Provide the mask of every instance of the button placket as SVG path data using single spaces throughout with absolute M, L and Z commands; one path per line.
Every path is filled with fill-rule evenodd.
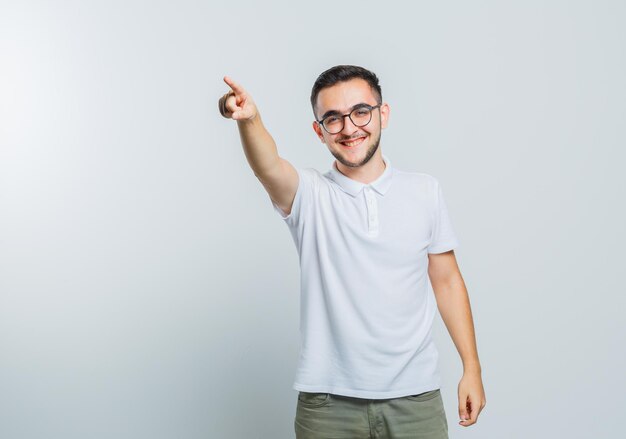
M 368 215 L 368 232 L 371 234 L 378 234 L 378 215 L 377 202 L 374 194 L 371 188 L 368 185 L 364 190 Z

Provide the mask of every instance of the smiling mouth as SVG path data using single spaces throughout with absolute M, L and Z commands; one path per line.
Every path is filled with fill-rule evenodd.
M 357 138 L 343 141 L 338 142 L 345 147 L 350 148 L 351 148 L 355 147 L 359 145 L 364 141 L 367 136 Z

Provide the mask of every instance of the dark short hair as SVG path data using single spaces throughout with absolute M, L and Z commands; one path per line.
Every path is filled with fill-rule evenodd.
M 352 79 L 359 78 L 367 81 L 375 95 L 379 104 L 382 104 L 382 93 L 378 77 L 372 72 L 360 66 L 348 65 L 339 65 L 331 68 L 320 74 L 316 80 L 313 86 L 310 99 L 313 110 L 315 113 L 315 106 L 318 95 L 322 89 L 332 86 L 340 82 L 348 81 Z

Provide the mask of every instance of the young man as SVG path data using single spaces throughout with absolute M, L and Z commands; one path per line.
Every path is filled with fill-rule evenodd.
M 341 65 L 323 72 L 312 87 L 311 102 L 315 118 L 313 130 L 335 159 L 330 170 L 323 174 L 311 168 L 297 169 L 280 156 L 248 91 L 228 77 L 223 78 L 231 90 L 218 101 L 221 115 L 236 120 L 246 158 L 271 199 L 272 205 L 288 226 L 299 253 L 301 272 L 301 349 L 294 389 L 299 391 L 295 423 L 296 438 L 448 438 L 448 427 L 440 392 L 440 378 L 437 368 L 438 353 L 430 334 L 437 307 L 462 359 L 464 371 L 458 387 L 460 426 L 472 426 L 486 403 L 468 295 L 452 249 L 458 246 L 438 180 L 425 173 L 398 171 L 380 149 L 381 130 L 387 126 L 391 107 L 383 101 L 377 75 L 361 67 Z M 435 294 L 429 295 L 428 278 Z

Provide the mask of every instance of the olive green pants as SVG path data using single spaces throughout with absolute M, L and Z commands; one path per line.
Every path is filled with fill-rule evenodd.
M 364 399 L 324 393 L 299 392 L 294 426 L 297 439 L 444 439 L 448 439 L 448 427 L 440 391 L 438 389 L 416 395 L 389 399 Z

